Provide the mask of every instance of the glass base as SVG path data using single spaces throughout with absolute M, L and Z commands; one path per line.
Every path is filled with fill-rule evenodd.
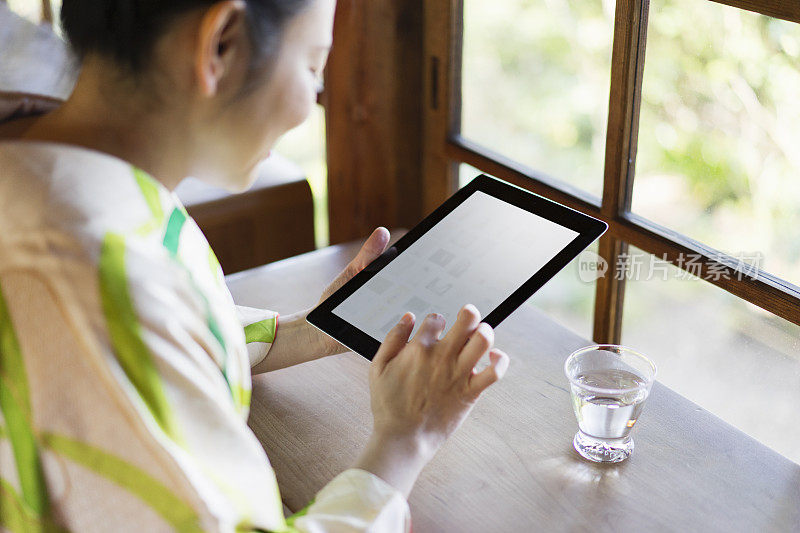
M 573 441 L 573 445 L 576 451 L 583 457 L 593 462 L 612 463 L 620 462 L 626 459 L 632 454 L 634 447 L 634 442 L 630 436 L 620 439 L 600 439 L 587 435 L 579 430 L 576 434 Z

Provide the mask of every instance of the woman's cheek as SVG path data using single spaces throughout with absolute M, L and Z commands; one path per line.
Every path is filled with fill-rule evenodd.
M 287 131 L 299 125 L 306 120 L 309 115 L 316 100 L 316 93 L 313 87 L 306 83 L 295 83 L 291 90 L 286 90 L 284 102 L 285 102 L 284 109 L 286 113 L 285 120 Z

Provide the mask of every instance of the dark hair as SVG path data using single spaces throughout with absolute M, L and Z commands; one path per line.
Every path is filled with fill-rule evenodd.
M 63 0 L 61 11 L 61 20 L 64 31 L 76 56 L 81 60 L 89 54 L 95 53 L 113 60 L 136 75 L 146 69 L 156 41 L 180 15 L 191 10 L 211 6 L 219 0 Z M 312 0 L 246 0 L 246 14 L 248 31 L 254 53 L 251 71 L 265 70 L 277 52 L 286 23 L 306 7 Z

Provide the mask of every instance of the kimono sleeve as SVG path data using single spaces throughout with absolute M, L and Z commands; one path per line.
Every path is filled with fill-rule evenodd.
M 250 367 L 253 368 L 265 359 L 277 335 L 278 323 L 278 313 L 272 311 L 236 305 L 236 309 L 237 315 L 244 330 Z
M 288 530 L 294 532 L 306 532 L 347 533 L 364 532 L 387 533 L 407 533 L 411 531 L 411 521 L 408 505 L 401 493 L 373 474 L 359 469 L 349 469 L 336 477 L 321 490 L 313 501 L 303 510 L 287 518 Z

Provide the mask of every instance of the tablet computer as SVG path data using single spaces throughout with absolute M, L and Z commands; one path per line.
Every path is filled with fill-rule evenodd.
M 436 312 L 445 317 L 447 331 L 464 305 L 470 303 L 476 306 L 485 322 L 494 328 L 582 251 L 606 231 L 607 223 L 497 179 L 481 174 L 457 192 L 374 261 L 308 314 L 307 321 L 352 350 L 369 359 L 373 357 L 388 332 L 405 312 L 412 311 L 417 318 L 413 335 L 426 314 Z

